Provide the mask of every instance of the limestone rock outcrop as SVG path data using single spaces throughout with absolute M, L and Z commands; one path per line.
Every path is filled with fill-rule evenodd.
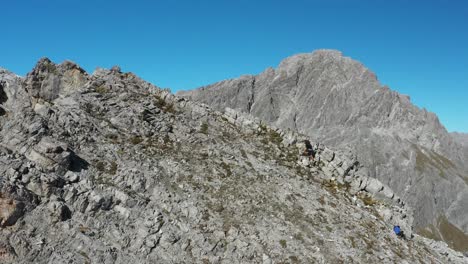
M 443 244 L 412 234 L 412 209 L 387 186 L 369 176 L 369 170 L 361 164 L 358 153 L 345 149 L 338 149 L 315 143 L 316 156 L 303 158 L 303 141 L 309 137 L 290 130 L 277 128 L 251 116 L 232 110 L 222 113 L 202 104 L 178 97 L 116 67 L 110 70 L 98 69 L 92 74 L 85 73 L 75 63 L 67 62 L 57 65 L 43 58 L 26 77 L 22 78 L 4 70 L 0 70 L 1 106 L 5 113 L 0 118 L 0 262 L 5 263 L 284 263 L 330 263 L 351 262 L 360 263 L 379 262 L 384 263 L 441 262 L 466 263 L 467 257 Z M 391 230 L 398 223 L 405 231 L 408 240 L 397 237 Z

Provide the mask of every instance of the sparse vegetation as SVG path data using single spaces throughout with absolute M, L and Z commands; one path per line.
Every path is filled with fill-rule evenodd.
M 378 202 L 378 201 L 374 199 L 369 195 L 366 193 L 361 193 L 358 195 L 358 199 L 359 198 L 363 201 L 364 205 L 369 206 L 373 206 L 379 203 Z
M 118 140 L 118 135 L 113 133 L 109 133 L 108 135 L 107 133 L 105 137 L 115 142 L 116 141 Z
M 155 101 L 156 106 L 165 112 L 170 113 L 176 113 L 175 108 L 173 103 L 168 103 L 162 98 L 158 95 L 154 95 Z
M 246 159 L 248 158 L 248 157 L 244 149 L 240 149 L 241 156 Z
M 108 167 L 106 163 L 107 162 L 99 161 L 95 163 L 95 166 L 97 170 L 103 173 L 106 173 L 111 175 L 115 175 L 117 171 L 118 166 L 116 162 L 113 161 L 108 164 Z
M 104 86 L 100 86 L 96 88 L 95 87 L 95 91 L 100 94 L 105 94 L 109 92 L 108 88 L 107 88 Z
M 280 134 L 273 130 L 269 130 L 268 133 L 267 132 L 269 138 L 271 142 L 279 146 L 282 142 L 283 139 L 282 138 L 280 135 Z
M 116 174 L 117 170 L 118 167 L 116 162 L 112 161 L 110 165 L 110 167 L 108 171 L 109 174 L 114 175 Z
M 438 219 L 437 224 L 438 229 L 432 225 L 429 225 L 424 228 L 417 229 L 417 233 L 425 237 L 436 240 L 445 240 L 450 246 L 456 250 L 461 251 L 468 251 L 468 236 L 461 230 L 448 221 L 445 216 L 441 215 Z
M 95 166 L 98 171 L 103 172 L 105 171 L 105 163 L 101 161 L 100 161 L 96 163 Z
M 285 240 L 280 240 L 279 242 L 282 247 L 283 248 L 287 248 L 287 241 Z
M 45 66 L 48 72 L 51 73 L 56 74 L 58 73 L 56 65 L 50 62 L 48 63 L 46 63 Z
M 79 251 L 78 253 L 86 259 L 85 262 L 85 264 L 90 264 L 91 262 L 89 261 L 91 261 L 87 253 L 83 251 Z
M 322 206 L 326 204 L 324 196 L 323 195 L 319 198 L 319 202 Z
M 262 124 L 259 125 L 259 133 L 265 133 L 267 130 L 267 126 L 266 125 L 262 123 Z
M 169 135 L 166 134 L 163 138 L 164 145 L 165 144 L 171 144 L 172 142 L 171 137 L 170 139 Z
M 349 239 L 351 243 L 352 248 L 357 248 L 356 242 L 354 237 L 350 236 Z
M 208 134 L 208 125 L 207 123 L 203 123 L 201 126 L 200 132 L 206 135 Z
M 300 263 L 300 262 L 297 256 L 290 256 L 289 259 L 290 259 L 292 263 Z
M 295 239 L 299 241 L 304 242 L 304 238 L 302 234 L 301 233 L 297 233 L 294 235 L 294 239 Z
M 78 230 L 79 232 L 84 233 L 89 232 L 91 229 L 88 227 L 81 225 L 79 225 Z
M 226 177 L 230 177 L 232 176 L 232 172 L 230 167 L 227 163 L 223 162 L 221 163 L 221 167 L 225 170 L 226 174 L 225 173 Z
M 447 179 L 445 171 L 452 168 L 455 168 L 455 164 L 451 161 L 443 156 L 433 151 L 422 149 L 414 145 L 413 147 L 416 153 L 416 170 L 420 172 L 424 172 L 431 167 L 439 170 L 439 175 L 443 178 Z
M 143 142 L 143 138 L 139 136 L 133 136 L 132 138 L 131 136 L 130 142 L 134 145 L 141 144 L 139 143 Z

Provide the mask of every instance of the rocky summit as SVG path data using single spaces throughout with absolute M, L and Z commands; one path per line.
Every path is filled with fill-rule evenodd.
M 276 69 L 269 68 L 257 76 L 247 75 L 236 79 L 228 80 L 190 91 L 181 91 L 177 95 L 197 101 L 205 103 L 222 112 L 227 107 L 256 116 L 267 123 L 285 129 L 289 129 L 309 136 L 315 141 L 337 148 L 349 148 L 357 155 L 360 162 L 368 168 L 368 176 L 377 179 L 391 187 L 399 196 L 403 197 L 414 210 L 415 222 L 418 232 L 429 237 L 446 241 L 455 248 L 468 251 L 468 136 L 461 134 L 449 134 L 439 121 L 436 115 L 413 105 L 408 96 L 400 94 L 380 84 L 375 74 L 358 62 L 342 55 L 338 50 L 319 50 L 312 53 L 300 54 L 284 59 Z
M 413 210 L 405 200 L 417 184 L 426 187 L 424 177 L 415 182 L 404 192 L 390 188 L 400 186 L 393 181 L 381 181 L 373 176 L 377 167 L 366 167 L 365 155 L 348 148 L 333 148 L 293 129 L 279 128 L 249 114 L 223 107 L 223 113 L 202 104 L 173 95 L 146 82 L 131 73 L 123 73 L 119 67 L 96 70 L 91 76 L 72 61 L 57 65 L 47 59 L 42 59 L 25 78 L 0 69 L 0 263 L 376 263 L 467 263 L 468 258 L 442 242 L 424 238 L 413 232 Z M 250 86 L 247 94 L 238 96 L 251 102 L 240 111 L 258 113 L 257 103 L 267 90 L 257 93 L 257 86 L 263 82 L 253 76 L 229 83 L 238 85 L 239 91 Z M 413 146 L 424 159 L 423 165 L 447 166 L 456 171 L 458 160 L 450 161 L 434 151 L 445 150 L 442 142 L 434 149 Z M 309 54 L 291 59 L 285 63 L 278 82 L 287 77 L 287 83 L 302 83 L 302 74 L 292 78 L 288 74 L 307 73 L 307 66 L 298 72 L 296 66 L 309 60 Z M 373 81 L 352 67 L 341 70 L 330 63 L 326 68 L 336 72 L 336 78 L 343 78 L 341 73 L 350 71 L 366 85 Z M 436 196 L 441 203 L 448 201 L 464 185 L 454 186 L 451 173 L 438 176 L 454 189 L 445 196 Z M 271 107 L 263 109 L 274 117 L 281 117 L 280 94 L 272 92 Z M 324 109 L 335 106 L 334 101 L 345 103 L 345 98 L 331 96 L 322 105 Z M 316 122 L 339 123 L 326 116 L 324 110 Z M 307 114 L 295 117 L 292 123 L 298 128 Z M 276 71 L 268 70 L 261 78 L 266 81 L 276 75 Z M 379 113 L 382 106 L 372 99 L 370 103 Z M 391 133 L 386 130 L 368 129 L 368 133 Z M 389 99 L 401 98 L 391 91 L 375 93 L 389 93 Z M 419 139 L 436 144 L 436 134 L 432 140 L 426 136 Z M 397 237 L 392 229 L 399 225 L 402 231 Z M 408 153 L 408 165 L 415 160 L 414 154 Z M 320 58 L 331 61 L 327 54 L 315 54 Z M 350 105 L 359 99 L 348 97 Z M 335 134 L 336 140 L 349 134 Z M 369 140 L 362 148 L 373 146 Z M 441 187 L 433 186 L 432 195 Z M 361 115 L 352 118 L 359 120 L 366 119 Z M 344 87 L 335 85 L 336 93 Z M 374 152 L 376 158 L 381 157 L 381 152 Z M 396 163 L 400 160 L 387 157 Z

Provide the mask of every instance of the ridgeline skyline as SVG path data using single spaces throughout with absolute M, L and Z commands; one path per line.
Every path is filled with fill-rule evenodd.
M 173 92 L 190 89 L 246 74 L 258 74 L 268 67 L 276 67 L 281 60 L 294 54 L 308 52 L 318 49 L 339 49 L 345 55 L 361 62 L 377 75 L 382 84 L 411 97 L 412 102 L 419 106 L 437 114 L 449 131 L 468 132 L 468 49 L 468 34 L 464 27 L 468 24 L 468 3 L 461 1 L 444 2 L 440 1 L 361 1 L 352 3 L 348 1 L 291 1 L 286 4 L 281 1 L 242 1 L 231 2 L 209 1 L 157 1 L 135 1 L 130 5 L 123 1 L 82 1 L 78 4 L 54 0 L 43 2 L 29 0 L 4 3 L 4 13 L 0 19 L 4 27 L 4 36 L 10 36 L 0 43 L 0 66 L 23 76 L 30 71 L 39 58 L 47 57 L 58 63 L 64 60 L 73 60 L 90 73 L 97 67 L 109 68 L 119 64 L 124 71 L 130 71 L 160 87 L 171 88 Z

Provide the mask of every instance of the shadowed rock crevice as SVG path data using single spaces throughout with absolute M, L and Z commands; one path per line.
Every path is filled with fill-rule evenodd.
M 84 170 L 88 170 L 89 166 L 89 164 L 88 162 L 77 155 L 72 151 L 70 149 L 70 156 L 69 158 L 70 162 L 67 169 L 73 172 L 80 172 Z
M 255 82 L 256 82 L 255 78 L 253 78 L 251 84 L 250 96 L 248 100 L 247 107 L 247 112 L 250 113 L 252 108 L 252 106 L 255 102 Z
M 1 104 L 5 103 L 8 99 L 8 98 L 4 90 L 4 88 L 2 84 L 3 83 L 0 83 L 0 116 L 2 116 L 6 114 L 6 110 L 1 106 Z
M 1 104 L 5 103 L 8 99 L 8 98 L 4 90 L 4 88 L 1 82 L 0 84 L 0 104 Z

